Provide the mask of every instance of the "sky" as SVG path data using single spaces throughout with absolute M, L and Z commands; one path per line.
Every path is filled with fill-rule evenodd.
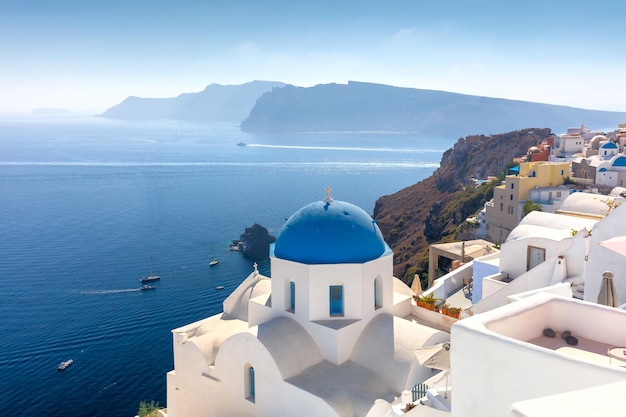
M 237 85 L 256 80 L 279 81 L 304 87 L 320 84 L 356 81 L 595 109 L 626 112 L 626 3 L 622 0 L 521 0 L 388 0 L 384 1 L 328 0 L 223 0 L 3 0 L 0 4 L 0 113 L 28 112 L 41 107 L 61 108 L 79 112 L 100 113 L 131 96 L 165 98 L 202 90 L 209 84 Z

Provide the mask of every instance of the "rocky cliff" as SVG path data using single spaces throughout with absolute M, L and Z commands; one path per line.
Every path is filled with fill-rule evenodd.
M 474 135 L 459 139 L 452 148 L 444 153 L 439 168 L 429 177 L 418 183 L 391 195 L 380 197 L 375 204 L 374 216 L 385 238 L 394 251 L 394 275 L 410 283 L 416 272 L 422 273 L 428 270 L 428 245 L 446 238 L 451 239 L 459 233 L 459 225 L 469 216 L 473 215 L 483 207 L 484 202 L 492 198 L 494 186 L 498 185 L 500 181 L 493 181 L 476 187 L 472 179 L 485 179 L 489 176 L 500 176 L 504 167 L 515 158 L 526 155 L 529 148 L 538 144 L 552 134 L 550 129 L 525 129 L 502 134 L 490 135 Z
M 256 223 L 250 227 L 245 229 L 244 233 L 240 236 L 239 245 L 244 257 L 257 261 L 265 259 L 269 257 L 269 250 L 270 244 L 275 242 L 276 238 L 270 234 L 266 228 Z

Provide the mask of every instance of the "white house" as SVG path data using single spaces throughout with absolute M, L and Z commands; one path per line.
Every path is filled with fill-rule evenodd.
M 425 293 L 433 293 L 437 298 L 448 299 L 462 287 L 463 278 L 472 279 L 472 291 L 466 296 L 471 297 L 472 305 L 466 308 L 466 315 L 477 314 L 492 310 L 510 302 L 512 296 L 522 293 L 547 291 L 595 302 L 601 286 L 603 272 L 608 270 L 615 274 L 615 286 L 620 304 L 626 303 L 626 257 L 604 247 L 601 243 L 612 238 L 626 235 L 626 207 L 623 203 L 624 198 L 618 195 L 611 196 L 579 192 L 569 195 L 556 213 L 530 212 L 511 233 L 499 252 L 476 258 L 461 271 L 454 271 L 438 279 Z
M 263 276 L 255 270 L 224 302 L 224 313 L 173 330 L 174 369 L 167 374 L 167 416 L 172 417 L 213 416 L 351 416 L 384 417 L 392 411 L 391 403 L 407 390 L 431 376 L 432 370 L 417 364 L 414 349 L 449 341 L 449 334 L 410 321 L 412 290 L 392 275 L 392 253 L 374 220 L 363 210 L 349 203 L 333 200 L 328 189 L 326 199 L 305 206 L 290 217 L 280 231 L 270 256 L 272 278 Z

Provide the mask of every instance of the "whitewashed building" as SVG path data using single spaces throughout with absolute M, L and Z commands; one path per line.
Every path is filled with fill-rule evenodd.
M 414 354 L 414 349 L 449 341 L 449 334 L 407 320 L 411 313 L 412 290 L 392 275 L 392 253 L 374 220 L 363 210 L 349 203 L 333 200 L 328 189 L 326 199 L 305 206 L 290 217 L 280 231 L 270 256 L 272 277 L 265 277 L 254 270 L 225 301 L 223 313 L 173 330 L 174 369 L 167 374 L 167 417 L 220 416 L 352 416 L 383 417 L 392 412 L 391 403 L 407 390 L 431 376 L 432 370 L 419 365 Z
M 606 416 L 623 416 L 626 408 L 626 331 L 626 311 L 545 293 L 540 293 L 491 311 L 459 321 L 452 328 L 451 366 L 454 383 L 452 417 L 498 416 L 524 417 L 566 416 L 571 417 Z M 576 339 L 576 344 L 569 343 L 561 337 L 568 330 Z M 551 328 L 555 333 L 550 337 L 543 332 Z

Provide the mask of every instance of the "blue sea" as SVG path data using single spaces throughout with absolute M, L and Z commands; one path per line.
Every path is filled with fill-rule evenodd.
M 178 121 L 128 122 L 87 117 L 0 119 L 0 408 L 5 416 L 48 415 L 79 416 L 134 416 L 142 399 L 166 406 L 166 373 L 173 369 L 172 329 L 220 312 L 223 300 L 253 269 L 252 262 L 229 250 L 229 243 L 256 222 L 276 235 L 287 217 L 302 206 L 324 198 L 326 185 L 331 187 L 333 198 L 354 203 L 371 214 L 378 197 L 396 192 L 429 176 L 456 138 L 427 137 L 416 133 L 336 133 L 285 135 L 254 135 L 241 132 L 231 123 L 196 124 Z M 153 271 L 162 277 L 153 291 L 141 291 L 139 278 Z M 63 372 L 57 371 L 57 364 L 71 358 L 75 362 Z M 221 261 L 216 267 L 208 268 L 212 254 Z M 270 274 L 268 260 L 260 263 L 261 272 Z

